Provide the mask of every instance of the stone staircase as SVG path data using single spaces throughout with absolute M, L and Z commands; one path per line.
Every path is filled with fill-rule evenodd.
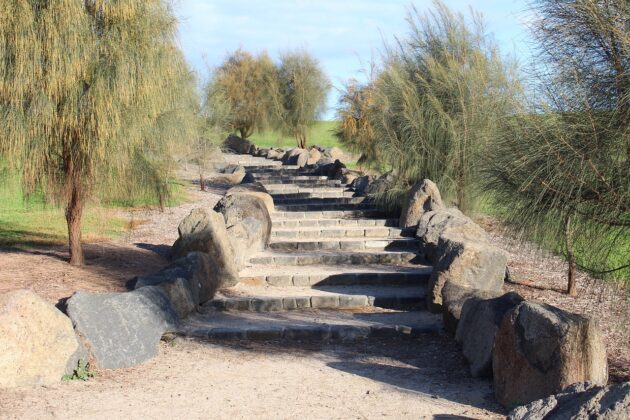
M 430 267 L 419 264 L 418 244 L 412 233 L 397 227 L 398 219 L 389 219 L 365 197 L 357 197 L 338 181 L 315 175 L 305 169 L 284 165 L 279 162 L 245 155 L 230 155 L 229 163 L 243 165 L 273 196 L 276 211 L 271 215 L 273 224 L 270 246 L 267 250 L 252 256 L 240 274 L 241 281 L 236 287 L 220 291 L 214 299 L 206 304 L 201 312 L 191 317 L 180 328 L 179 334 L 204 339 L 247 339 L 251 340 L 290 339 L 332 339 L 351 340 L 371 337 L 408 336 L 441 330 L 441 319 L 425 311 L 426 284 L 431 272 Z

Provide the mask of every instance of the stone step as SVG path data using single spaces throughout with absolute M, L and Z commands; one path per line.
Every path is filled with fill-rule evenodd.
M 273 224 L 272 237 L 277 232 L 281 230 L 290 229 L 321 228 L 332 228 L 375 227 L 396 227 L 400 224 L 398 219 L 351 219 L 337 218 L 327 219 L 323 218 L 319 219 L 273 219 Z M 356 232 L 358 236 L 362 236 L 360 232 Z M 367 236 L 367 230 L 364 235 Z M 293 236 L 285 236 L 288 237 L 295 237 Z M 317 232 L 321 231 L 316 229 Z
M 242 312 L 219 312 L 212 310 L 190 316 L 176 330 L 177 334 L 188 337 L 207 340 L 235 339 L 250 340 L 340 340 L 349 341 L 373 338 L 400 337 L 413 337 L 429 333 L 438 333 L 442 331 L 441 318 L 426 311 L 397 312 L 395 311 L 375 310 L 371 312 L 355 313 L 346 311 L 306 309 L 301 311 L 293 311 L 270 313 Z
M 327 176 L 309 175 L 289 175 L 270 173 L 261 173 L 259 174 L 253 174 L 255 179 L 261 181 L 278 180 L 294 182 L 305 181 L 309 181 L 320 180 L 324 181 L 329 180 Z
M 229 310 L 234 311 L 269 312 L 309 309 L 351 309 L 375 307 L 390 309 L 403 309 L 413 307 L 417 309 L 424 309 L 426 294 L 426 286 L 324 286 L 318 289 L 294 287 L 290 288 L 280 288 L 271 286 L 263 287 L 247 286 L 239 284 L 236 287 L 219 291 L 213 300 L 206 303 L 203 307 L 223 311 Z
M 263 166 L 257 165 L 247 165 L 243 167 L 248 171 L 253 174 L 266 173 L 273 173 L 284 172 L 289 174 L 293 174 L 301 172 L 311 172 L 296 165 L 282 165 L 281 163 L 277 163 L 277 161 L 269 161 L 275 163 L 272 165 Z
M 340 188 L 339 190 L 330 192 L 321 192 L 317 191 L 309 192 L 291 192 L 283 191 L 281 192 L 272 190 L 270 191 L 267 187 L 267 190 L 271 195 L 275 202 L 285 201 L 289 202 L 292 200 L 321 199 L 348 198 L 354 198 L 354 192 L 350 191 L 346 191 Z
M 316 252 L 292 252 L 288 251 L 282 252 L 263 252 L 256 254 L 248 260 L 251 265 L 272 265 L 295 266 L 320 265 L 353 265 L 376 264 L 407 264 L 419 258 L 416 252 L 402 251 L 327 251 L 320 250 Z
M 274 204 L 279 205 L 334 205 L 357 204 L 372 204 L 370 199 L 367 197 L 344 197 L 324 198 L 310 197 L 308 198 L 274 198 Z
M 353 265 L 340 265 L 336 266 L 324 265 L 298 266 L 249 266 L 239 272 L 240 282 L 244 284 L 257 286 L 300 287 L 340 286 L 357 285 L 387 285 L 392 286 L 399 285 L 423 285 L 427 283 L 432 271 L 432 267 L 419 265 L 407 266 L 367 264 L 361 266 Z
M 308 211 L 295 211 L 295 209 L 290 211 L 280 211 L 276 206 L 276 211 L 271 214 L 272 222 L 276 220 L 293 219 L 305 219 L 309 220 L 318 219 L 330 219 L 334 218 L 343 219 L 368 219 L 372 218 L 377 219 L 381 219 L 386 216 L 385 212 L 378 210 L 330 210 Z
M 330 239 L 334 238 L 338 240 L 345 238 L 362 239 L 370 240 L 371 239 L 381 239 L 405 237 L 406 238 L 413 238 L 413 231 L 411 230 L 382 226 L 341 226 L 337 225 L 329 226 L 296 228 L 287 223 L 287 228 L 274 228 L 271 233 L 271 237 L 275 240 L 293 239 L 302 240 Z
M 330 211 L 357 211 L 361 210 L 366 211 L 375 211 L 377 210 L 374 204 L 368 202 L 356 203 L 339 203 L 331 202 L 327 203 L 295 204 L 275 204 L 275 200 L 274 202 L 276 211 L 281 212 L 307 212 Z
M 353 192 L 348 190 L 343 186 L 329 187 L 331 186 L 307 187 L 300 187 L 295 185 L 289 184 L 265 184 L 265 187 L 270 194 L 291 194 L 314 193 L 344 193 Z
M 293 240 L 282 240 L 272 241 L 269 245 L 269 249 L 276 251 L 315 251 L 319 250 L 332 251 L 407 251 L 411 252 L 419 250 L 419 241 L 414 238 L 391 238 L 385 239 L 363 238 L 345 238 L 343 239 L 333 239 L 315 240 L 311 239 Z
M 293 187 L 311 187 L 309 188 L 318 187 L 338 187 L 342 186 L 341 181 L 339 180 L 324 180 L 320 179 L 302 180 L 295 181 L 288 179 L 279 178 L 277 179 L 270 179 L 264 180 L 256 179 L 257 182 L 261 182 L 265 187 L 269 185 L 285 185 Z

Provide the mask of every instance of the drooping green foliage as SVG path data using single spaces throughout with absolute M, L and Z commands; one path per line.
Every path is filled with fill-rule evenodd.
M 577 264 L 600 275 L 609 272 L 626 279 L 630 278 L 630 123 L 628 110 L 630 70 L 630 36 L 627 29 L 630 22 L 630 7 L 625 0 L 598 1 L 592 0 L 578 1 L 540 0 L 534 4 L 539 20 L 534 23 L 535 34 L 541 45 L 538 62 L 542 63 L 541 102 L 523 105 L 518 116 L 503 121 L 502 133 L 488 156 L 488 186 L 495 191 L 497 200 L 505 206 L 505 216 L 516 229 L 565 253 L 569 262 L 568 279 L 568 293 L 576 294 L 574 271 Z
M 276 88 L 276 66 L 265 51 L 256 57 L 247 51 L 239 49 L 227 57 L 223 64 L 215 70 L 211 79 L 205 89 L 206 103 L 212 103 L 217 100 L 213 98 L 223 98 L 229 107 L 228 118 L 223 121 L 225 130 L 232 132 L 239 132 L 242 138 L 249 138 L 255 130 L 261 130 L 269 126 L 274 115 L 273 110 L 273 98 Z
M 175 44 L 176 21 L 169 4 L 162 0 L 131 0 L 122 2 L 102 0 L 70 1 L 6 0 L 0 15 L 0 152 L 22 175 L 25 191 L 29 193 L 40 190 L 51 200 L 66 207 L 72 264 L 83 264 L 80 228 L 82 212 L 87 200 L 108 185 L 121 192 L 140 179 L 154 186 L 158 195 L 163 198 L 169 169 L 168 152 L 174 141 L 184 141 L 190 133 L 187 122 L 195 117 L 189 104 L 195 100 L 194 87 L 182 56 Z
M 512 100 L 519 88 L 511 73 L 511 67 L 505 64 L 492 40 L 486 35 L 481 18 L 475 14 L 469 23 L 463 15 L 452 13 L 442 2 L 435 2 L 434 10 L 427 14 L 421 14 L 413 8 L 408 17 L 410 33 L 406 39 L 399 40 L 397 46 L 386 48 L 378 73 L 370 83 L 358 90 L 353 86 L 347 90 L 339 112 L 346 128 L 342 133 L 345 144 L 353 144 L 368 151 L 363 157 L 381 166 L 394 169 L 396 185 L 377 198 L 385 205 L 392 208 L 398 206 L 411 185 L 423 178 L 429 178 L 435 181 L 446 196 L 464 210 L 473 206 L 476 196 L 475 189 L 478 185 L 480 159 L 494 135 L 499 121 L 513 111 Z M 364 103 L 357 103 L 357 92 L 362 93 Z M 356 106 L 365 108 L 355 113 Z M 359 128 L 355 130 L 349 123 Z
M 278 69 L 278 89 L 276 93 L 276 104 L 277 116 L 276 120 L 283 131 L 295 137 L 298 147 L 305 148 L 307 144 L 307 138 L 308 128 L 317 122 L 326 108 L 327 97 L 330 87 L 329 81 L 317 60 L 306 51 L 289 52 L 281 55 L 280 65 Z

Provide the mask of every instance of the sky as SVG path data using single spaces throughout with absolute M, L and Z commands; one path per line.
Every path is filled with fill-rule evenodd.
M 176 4 L 176 12 L 180 21 L 179 32 L 179 41 L 187 59 L 201 81 L 206 80 L 212 68 L 220 65 L 230 52 L 240 48 L 256 53 L 265 50 L 275 59 L 282 52 L 298 49 L 306 49 L 317 58 L 333 85 L 329 99 L 329 110 L 323 118 L 332 120 L 338 96 L 337 91 L 350 78 L 363 78 L 371 60 L 378 58 L 384 42 L 391 42 L 395 37 L 404 38 L 409 31 L 405 19 L 412 3 L 421 12 L 432 7 L 432 0 L 356 0 L 179 0 Z M 531 48 L 529 35 L 525 26 L 528 16 L 526 0 L 445 0 L 450 9 L 468 14 L 470 7 L 483 14 L 487 27 L 487 32 L 492 35 L 504 54 L 514 56 L 520 61 L 527 61 Z

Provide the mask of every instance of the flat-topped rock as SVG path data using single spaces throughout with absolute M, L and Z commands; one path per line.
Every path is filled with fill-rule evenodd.
M 401 312 L 391 311 L 377 311 L 357 313 L 329 310 L 304 309 L 300 311 L 291 311 L 271 313 L 241 312 L 220 312 L 212 311 L 195 315 L 179 326 L 177 333 L 183 336 L 214 340 L 227 339 L 270 340 L 284 339 L 289 340 L 356 340 L 375 337 L 415 336 L 427 333 L 437 333 L 441 331 L 441 319 L 424 311 Z

